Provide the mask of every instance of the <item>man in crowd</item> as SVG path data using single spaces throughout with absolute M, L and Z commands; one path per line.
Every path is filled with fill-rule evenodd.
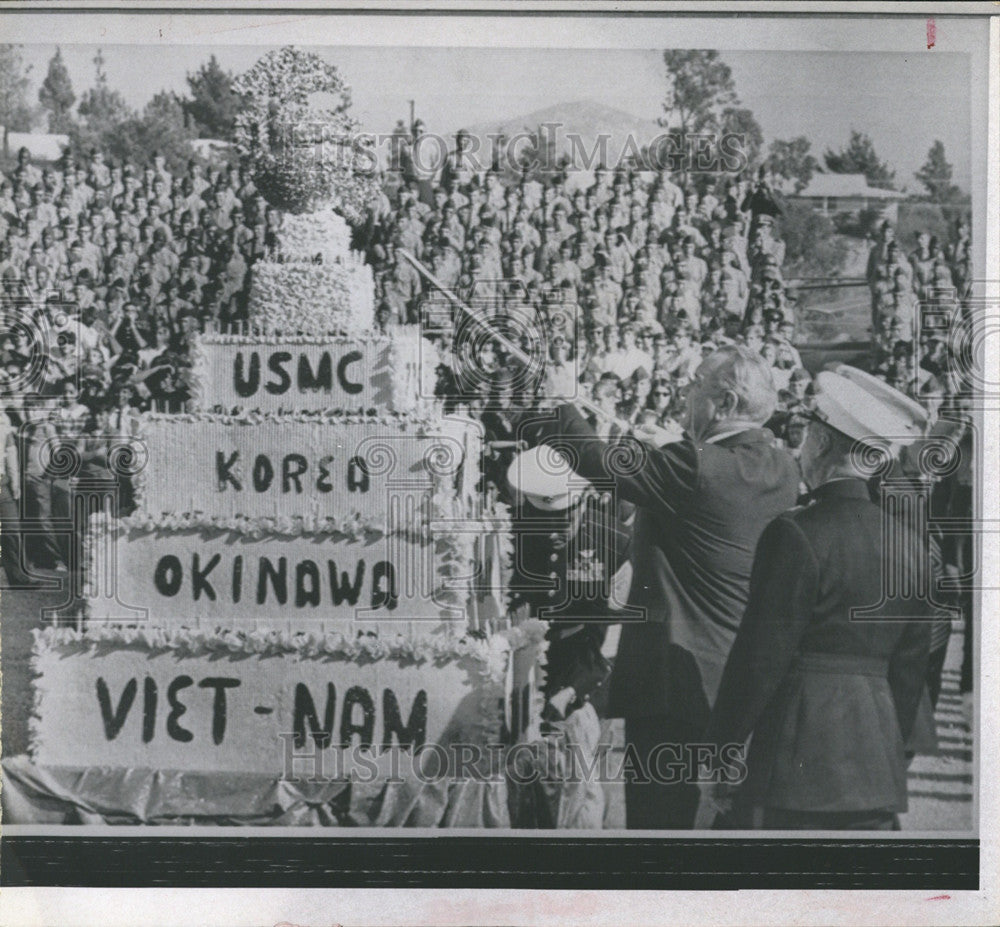
M 658 450 L 633 443 L 634 465 L 616 471 L 606 460 L 605 445 L 573 406 L 561 407 L 560 440 L 571 440 L 578 455 L 578 473 L 599 486 L 614 485 L 619 498 L 638 506 L 633 537 L 633 575 L 629 605 L 644 610 L 644 620 L 624 624 L 610 686 L 610 714 L 625 717 L 626 739 L 644 762 L 669 743 L 684 763 L 706 725 L 725 662 L 746 604 L 753 552 L 764 525 L 796 502 L 799 478 L 794 461 L 774 444 L 773 435 L 762 427 L 775 409 L 776 395 L 765 361 L 742 347 L 718 350 L 701 364 L 688 391 L 686 431 L 683 439 Z M 628 828 L 691 828 L 700 795 L 694 781 L 626 781 L 626 816 Z

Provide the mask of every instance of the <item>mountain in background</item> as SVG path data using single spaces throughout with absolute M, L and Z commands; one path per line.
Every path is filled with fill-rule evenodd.
M 510 139 L 523 132 L 534 132 L 539 125 L 554 124 L 558 127 L 554 131 L 557 149 L 561 153 L 571 151 L 571 137 L 578 137 L 587 158 L 594 149 L 601 135 L 608 136 L 607 149 L 607 164 L 617 163 L 631 136 L 635 144 L 628 147 L 628 151 L 636 151 L 664 131 L 655 121 L 639 117 L 627 112 L 589 100 L 558 104 L 526 114 L 496 121 L 485 121 L 472 125 L 454 127 L 456 132 L 461 127 L 480 140 L 480 151 L 487 160 L 492 149 L 489 135 L 502 133 Z M 521 150 L 527 143 L 521 142 L 516 150 Z

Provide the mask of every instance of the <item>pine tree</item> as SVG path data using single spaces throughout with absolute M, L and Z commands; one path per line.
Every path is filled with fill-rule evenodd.
M 0 123 L 3 127 L 3 154 L 8 155 L 8 135 L 10 131 L 31 131 L 32 111 L 27 99 L 28 75 L 30 68 L 25 66 L 22 59 L 19 46 L 0 43 Z
M 49 113 L 48 119 L 49 131 L 55 133 L 67 132 L 72 121 L 70 111 L 76 99 L 72 86 L 69 74 L 61 55 L 61 49 L 57 47 L 56 53 L 50 61 L 47 74 L 38 93 L 40 103 Z
M 944 143 L 939 140 L 935 140 L 928 153 L 926 162 L 915 174 L 916 179 L 924 186 L 927 191 L 928 199 L 936 203 L 948 203 L 962 198 L 962 192 L 958 187 L 951 183 L 953 168 L 946 158 Z
M 663 104 L 665 116 L 660 119 L 661 126 L 676 128 L 683 134 L 700 132 L 717 128 L 722 110 L 727 107 L 735 107 L 739 103 L 731 70 L 721 59 L 716 50 L 668 50 L 663 53 L 669 84 L 668 92 Z
M 78 108 L 79 115 L 84 118 L 87 128 L 91 134 L 97 135 L 134 115 L 120 93 L 110 88 L 104 68 L 105 60 L 101 49 L 98 49 L 94 59 L 95 69 L 95 86 L 85 92 L 81 98 Z
M 234 133 L 236 116 L 241 106 L 240 96 L 233 90 L 233 74 L 222 69 L 214 55 L 196 72 L 186 76 L 192 99 L 185 102 L 185 110 L 197 124 L 200 137 L 227 140 L 232 140 Z
M 838 153 L 828 149 L 824 154 L 824 160 L 828 169 L 835 173 L 860 173 L 865 175 L 870 185 L 878 188 L 895 189 L 895 173 L 886 162 L 880 160 L 876 152 L 871 137 L 858 131 L 852 131 L 848 145 Z
M 193 136 L 185 125 L 185 117 L 182 103 L 174 93 L 164 90 L 156 94 L 138 115 L 132 115 L 104 133 L 101 140 L 102 147 L 112 157 L 119 160 L 143 163 L 150 163 L 155 153 L 163 156 L 169 170 L 181 170 L 193 153 L 189 143 Z
M 141 164 L 150 162 L 154 153 L 162 154 L 171 170 L 182 166 L 191 155 L 190 141 L 193 135 L 186 127 L 183 103 L 173 92 L 162 91 L 154 96 L 141 112 L 134 111 L 119 93 L 109 86 L 102 53 L 99 49 L 95 58 L 95 86 L 83 94 L 78 109 L 81 119 L 70 126 L 71 148 L 76 152 L 86 152 L 93 148 L 100 149 L 113 159 Z
M 717 50 L 667 50 L 662 53 L 667 72 L 668 88 L 663 104 L 664 114 L 658 121 L 674 139 L 668 149 L 684 149 L 697 161 L 698 156 L 689 145 L 689 136 L 715 134 L 720 142 L 722 136 L 739 136 L 739 149 L 746 159 L 747 167 L 757 163 L 763 141 L 763 133 L 751 110 L 741 106 L 730 67 L 722 61 Z M 658 163 L 665 160 L 660 152 L 651 152 L 644 157 Z M 681 173 L 686 182 L 688 170 L 699 170 L 696 162 Z

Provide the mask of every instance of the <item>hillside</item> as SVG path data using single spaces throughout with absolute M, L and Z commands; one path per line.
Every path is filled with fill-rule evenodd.
M 585 153 L 578 166 L 582 169 L 593 166 L 587 162 L 593 152 L 602 150 L 596 146 L 602 137 L 606 139 L 606 163 L 613 164 L 620 158 L 623 151 L 637 150 L 663 131 L 656 122 L 590 100 L 561 103 L 539 110 L 510 118 L 456 128 L 464 128 L 480 141 L 480 151 L 488 153 L 492 150 L 489 135 L 504 134 L 509 140 L 526 131 L 533 131 L 540 125 L 555 126 L 553 130 L 558 151 L 571 153 L 573 144 L 572 139 L 578 139 L 576 150 Z M 634 147 L 628 142 L 631 137 Z

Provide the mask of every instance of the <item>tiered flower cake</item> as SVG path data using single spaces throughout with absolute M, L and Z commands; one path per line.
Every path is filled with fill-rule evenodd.
M 511 541 L 504 512 L 485 510 L 479 490 L 481 440 L 478 422 L 444 415 L 432 394 L 436 355 L 415 330 L 387 336 L 374 332 L 371 269 L 349 251 L 347 225 L 330 211 L 285 218 L 275 254 L 253 268 L 248 327 L 240 334 L 204 334 L 195 348 L 193 412 L 148 415 L 141 421 L 135 512 L 126 518 L 92 517 L 86 547 L 86 619 L 79 629 L 56 628 L 39 635 L 36 657 L 38 709 L 34 723 L 33 759 L 41 765 L 258 775 L 269 783 L 296 780 L 296 762 L 341 784 L 352 779 L 351 821 L 383 824 L 504 823 L 497 781 L 476 783 L 478 804 L 494 811 L 455 815 L 455 802 L 469 806 L 468 784 L 437 782 L 429 806 L 415 799 L 430 787 L 411 765 L 432 746 L 437 765 L 451 745 L 510 742 L 527 723 L 544 628 L 539 622 L 506 627 L 503 579 Z M 355 774 L 362 767 L 370 773 L 363 790 Z
M 195 412 L 144 417 L 141 439 L 148 461 L 136 478 L 138 513 L 114 524 L 97 521 L 91 550 L 102 550 L 102 535 L 115 534 L 117 596 L 93 595 L 87 603 L 90 622 L 120 621 L 122 604 L 148 609 L 150 621 L 158 627 L 253 631 L 258 625 L 291 631 L 355 633 L 361 620 L 391 627 L 440 620 L 466 627 L 476 536 L 462 521 L 475 516 L 480 455 L 479 426 L 472 421 L 443 417 L 433 395 L 434 350 L 413 331 L 390 338 L 373 332 L 371 269 L 347 250 L 347 226 L 335 212 L 286 217 L 275 255 L 253 267 L 247 334 L 206 334 L 197 344 L 194 368 Z
M 332 331 L 359 332 L 371 331 L 374 323 L 374 286 L 371 268 L 356 254 L 350 251 L 350 230 L 345 221 L 333 210 L 286 216 L 281 227 L 279 252 L 254 264 L 249 311 L 258 328 L 267 330 L 313 332 L 325 335 Z

